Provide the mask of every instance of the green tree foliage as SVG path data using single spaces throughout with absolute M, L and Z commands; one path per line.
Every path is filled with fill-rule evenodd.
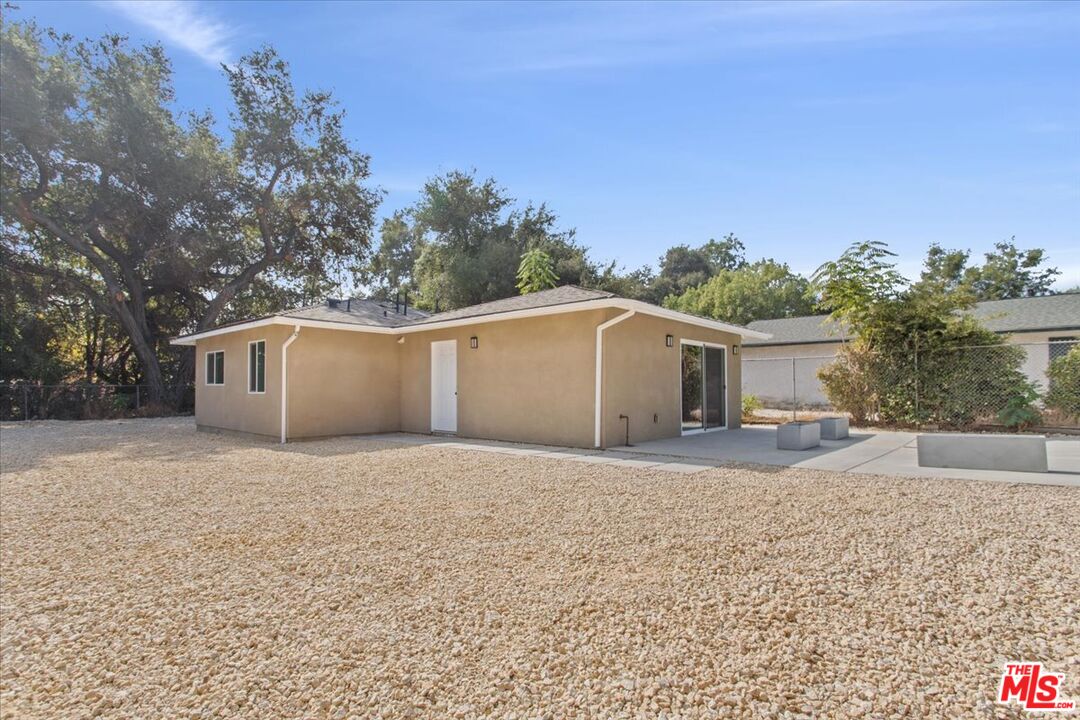
M 78 369 L 76 364 L 66 360 L 58 350 L 62 337 L 63 325 L 53 306 L 35 300 L 44 295 L 43 281 L 33 278 L 19 278 L 9 274 L 0 280 L 0 369 L 0 381 L 7 382 L 32 380 L 56 384 Z
M 820 266 L 811 278 L 819 297 L 819 307 L 832 315 L 835 320 L 850 326 L 873 331 L 875 327 L 869 322 L 876 309 L 896 299 L 905 280 L 895 269 L 895 264 L 891 259 L 896 255 L 889 250 L 886 244 L 878 241 L 866 241 L 853 245 L 844 251 L 837 260 L 827 262 Z
M 234 102 L 228 144 L 215 133 L 213 117 L 175 111 L 171 67 L 160 46 L 133 48 L 117 35 L 80 43 L 24 23 L 5 23 L 0 38 L 0 104 L 3 232 L 0 255 L 5 271 L 49 282 L 57 295 L 80 295 L 119 328 L 130 345 L 152 401 L 164 400 L 167 375 L 185 381 L 193 375 L 191 351 L 179 356 L 167 344 L 168 337 L 183 330 L 204 329 L 230 318 L 228 309 L 242 310 L 246 296 L 267 299 L 317 286 L 366 255 L 378 196 L 361 184 L 368 174 L 368 157 L 351 148 L 342 133 L 342 115 L 326 92 L 295 93 L 286 64 L 269 48 L 255 52 L 224 71 Z
M 945 290 L 942 284 L 918 284 L 908 289 L 890 259 L 893 255 L 883 243 L 856 243 L 836 261 L 825 264 L 815 274 L 814 281 L 834 320 L 845 323 L 857 337 L 834 362 L 818 373 L 830 401 L 860 420 L 873 413 L 880 422 L 895 424 L 933 423 L 954 427 L 968 426 L 980 418 L 992 418 L 1011 403 L 1017 407 L 1030 392 L 1030 385 L 1021 369 L 1024 357 L 1023 348 L 1006 345 L 1004 340 L 962 313 L 972 305 L 970 295 Z
M 423 188 L 420 199 L 407 213 L 421 249 L 412 272 L 420 297 L 420 305 L 429 308 L 449 309 L 512 296 L 517 293 L 517 271 L 523 255 L 530 249 L 544 251 L 550 258 L 559 284 L 583 284 L 592 271 L 584 248 L 574 241 L 574 232 L 557 230 L 557 217 L 544 204 L 515 209 L 514 201 L 494 179 L 478 180 L 474 173 L 453 171 L 429 180 Z
M 1010 395 L 1005 405 L 998 413 L 998 419 L 1004 425 L 1012 429 L 1021 430 L 1034 426 L 1041 420 L 1041 414 L 1036 406 L 1039 396 L 1038 388 L 1034 383 L 1025 382 L 1018 385 L 1016 392 Z
M 1059 411 L 1068 417 L 1080 418 L 1080 343 L 1072 347 L 1069 352 L 1051 362 L 1047 372 L 1049 383 L 1049 391 L 1046 396 L 1045 403 L 1048 407 Z
M 361 283 L 370 287 L 378 294 L 389 296 L 398 291 L 416 291 L 414 276 L 415 267 L 424 247 L 424 239 L 417 226 L 411 223 L 408 211 L 398 210 L 390 217 L 383 220 L 380 229 L 380 241 L 377 249 L 373 254 L 369 265 L 361 269 L 357 274 Z
M 1051 294 L 1051 286 L 1060 272 L 1055 268 L 1042 266 L 1047 262 L 1044 250 L 1038 248 L 1023 250 L 1017 248 L 1014 237 L 1007 241 L 996 243 L 994 252 L 985 254 L 985 262 L 981 265 L 969 265 L 970 252 L 962 250 L 947 250 L 936 244 L 929 249 L 918 285 L 925 286 L 936 285 L 942 290 L 969 294 L 976 301 L 1008 299 Z
M 650 301 L 652 297 L 651 287 L 655 276 L 648 266 L 631 271 L 627 271 L 623 268 L 616 269 L 617 263 L 613 261 L 606 266 L 592 268 L 592 273 L 581 283 L 585 286 L 612 293 L 618 296 L 641 301 Z
M 558 279 L 554 269 L 554 262 L 550 255 L 537 247 L 523 254 L 516 276 L 518 281 L 517 287 L 522 295 L 556 287 Z
M 668 296 L 663 305 L 672 309 L 745 325 L 753 320 L 792 317 L 811 314 L 814 304 L 809 292 L 809 280 L 792 272 L 788 266 L 772 260 L 761 260 L 732 269 L 722 269 L 704 284 L 688 289 L 680 296 Z
M 884 385 L 876 375 L 881 366 L 878 362 L 875 352 L 864 343 L 844 343 L 838 351 L 835 360 L 819 369 L 818 374 L 824 392 L 834 407 L 849 414 L 854 425 L 863 427 L 878 412 L 878 393 Z
M 662 303 L 667 296 L 684 294 L 688 289 L 704 284 L 719 272 L 736 269 L 745 265 L 744 244 L 731 233 L 719 241 L 711 239 L 704 245 L 694 248 L 684 244 L 669 248 L 660 260 L 659 271 L 650 284 L 648 290 L 649 300 L 657 304 Z

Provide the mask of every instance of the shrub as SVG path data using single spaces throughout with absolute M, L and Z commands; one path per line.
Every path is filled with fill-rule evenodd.
M 931 423 L 951 427 L 962 427 L 997 418 L 1005 409 L 1011 422 L 1022 423 L 1031 417 L 1034 390 L 1021 370 L 1025 355 L 1022 348 L 1006 345 L 1001 337 L 980 325 L 967 312 L 974 303 L 973 295 L 933 278 L 909 285 L 896 270 L 892 252 L 881 242 L 863 242 L 850 247 L 838 260 L 826 263 L 815 273 L 814 284 L 833 321 L 844 324 L 859 340 L 844 349 L 837 361 L 818 372 L 827 395 L 837 408 L 850 412 L 856 422 L 874 414 L 880 423 L 903 425 Z
M 998 413 L 998 417 L 1002 424 L 1014 429 L 1021 430 L 1037 424 L 1041 419 L 1041 415 L 1035 405 L 1039 398 L 1038 388 L 1032 383 L 1024 380 L 1023 386 L 1017 389 L 1017 393 L 1007 400 L 1004 408 Z
M 849 414 L 853 425 L 864 425 L 877 411 L 877 397 L 874 380 L 874 368 L 876 364 L 874 354 L 866 347 L 857 343 L 850 343 L 842 346 L 835 360 L 819 369 L 818 376 L 822 383 L 823 390 L 835 409 Z
M 759 410 L 763 407 L 763 404 L 757 396 L 751 394 L 747 394 L 742 396 L 741 404 L 742 408 L 742 418 L 750 418 Z
M 1080 343 L 1073 346 L 1067 354 L 1054 360 L 1050 365 L 1047 371 L 1049 382 L 1049 391 L 1045 397 L 1045 406 L 1059 411 L 1068 417 L 1075 418 L 1080 418 Z
M 998 339 L 996 344 L 971 343 L 974 347 L 966 346 L 971 340 L 961 339 L 965 346 L 948 346 L 950 338 L 944 338 L 943 346 L 921 353 L 917 379 L 920 396 L 918 421 L 958 428 L 970 426 L 981 420 L 990 421 L 995 418 L 1009 425 L 1023 424 L 1015 417 L 1016 422 L 1005 422 L 1000 415 L 1008 409 L 1011 416 L 1020 413 L 1026 406 L 1034 414 L 1033 404 L 1038 398 L 1037 390 L 1021 370 L 1025 355 L 1023 348 L 1005 344 Z
M 1034 404 L 1038 398 L 1037 390 L 1028 380 L 1021 369 L 1024 357 L 1024 349 L 1005 344 L 987 331 L 969 332 L 969 328 L 958 326 L 936 337 L 934 346 L 917 351 L 899 343 L 873 350 L 860 340 L 843 346 L 834 361 L 818 371 L 824 392 L 836 409 L 850 414 L 854 425 L 873 419 L 882 424 L 907 426 L 931 423 L 944 427 L 961 428 L 996 419 L 1013 427 L 1025 427 L 1039 420 Z

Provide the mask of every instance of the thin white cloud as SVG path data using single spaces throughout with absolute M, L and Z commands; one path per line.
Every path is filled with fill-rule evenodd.
M 1039 31 L 1065 34 L 1080 27 L 1080 12 L 1059 4 L 919 2 L 862 2 L 814 0 L 799 2 L 651 3 L 499 4 L 447 3 L 422 5 L 422 12 L 412 3 L 376 6 L 374 22 L 368 16 L 346 36 L 350 48 L 377 55 L 391 53 L 405 61 L 429 62 L 434 56 L 443 67 L 446 57 L 454 57 L 453 67 L 481 74 L 591 70 L 706 61 L 738 53 L 771 53 L 817 46 L 886 42 L 914 36 L 950 42 L 1012 42 Z M 333 23 L 347 22 L 334 13 Z
M 229 41 L 235 34 L 235 30 L 206 12 L 201 3 L 176 0 L 104 0 L 99 4 L 120 13 L 132 21 L 153 30 L 166 42 L 187 50 L 205 62 L 215 66 L 230 62 L 233 57 Z

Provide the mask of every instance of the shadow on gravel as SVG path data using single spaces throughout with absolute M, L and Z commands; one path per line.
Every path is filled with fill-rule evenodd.
M 414 438 L 392 440 L 377 436 L 349 436 L 293 441 L 283 446 L 273 440 L 225 433 L 198 431 L 192 417 L 78 421 L 38 421 L 0 424 L 0 473 L 18 472 L 71 461 L 81 455 L 106 452 L 114 455 L 117 462 L 133 460 L 173 463 L 223 456 L 239 450 L 255 448 L 270 452 L 321 457 L 409 449 L 423 442 Z

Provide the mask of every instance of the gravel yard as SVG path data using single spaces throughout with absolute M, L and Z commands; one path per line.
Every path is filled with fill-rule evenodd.
M 0 458 L 0 715 L 7 718 L 697 717 L 1022 717 L 1020 710 L 992 703 L 1004 660 L 1040 660 L 1067 676 L 1062 695 L 1080 700 L 1080 489 L 963 481 L 895 479 L 788 469 L 721 468 L 690 475 L 351 438 L 280 446 L 198 433 L 189 419 L 4 425 Z

